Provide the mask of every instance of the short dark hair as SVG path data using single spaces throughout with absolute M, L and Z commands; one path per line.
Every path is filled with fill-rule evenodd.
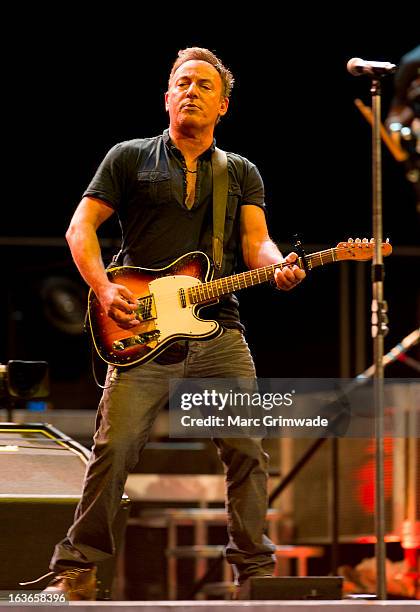
M 223 96 L 229 98 L 234 84 L 234 78 L 230 70 L 224 66 L 220 59 L 212 52 L 208 49 L 197 47 L 191 47 L 179 50 L 177 58 L 173 64 L 169 78 L 169 82 L 170 82 L 177 69 L 184 63 L 191 60 L 199 60 L 204 61 L 212 65 L 217 70 L 221 77 L 223 88 Z

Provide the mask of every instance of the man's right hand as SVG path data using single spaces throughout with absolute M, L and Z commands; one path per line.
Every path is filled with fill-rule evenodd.
M 95 293 L 105 313 L 119 325 L 122 329 L 129 329 L 139 324 L 136 317 L 135 312 L 138 307 L 138 303 L 134 294 L 128 288 L 123 285 L 110 282 Z

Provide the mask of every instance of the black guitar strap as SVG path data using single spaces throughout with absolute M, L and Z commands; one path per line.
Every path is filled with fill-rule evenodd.
M 213 232 L 212 241 L 214 266 L 219 271 L 222 267 L 223 253 L 225 220 L 228 191 L 228 181 L 227 158 L 226 152 L 216 147 L 212 155 L 213 191 Z

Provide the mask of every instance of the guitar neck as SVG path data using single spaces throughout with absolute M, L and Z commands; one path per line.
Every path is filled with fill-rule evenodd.
M 214 280 L 189 288 L 187 291 L 189 302 L 193 304 L 203 303 L 238 290 L 253 286 L 274 280 L 274 274 L 276 269 L 282 269 L 291 265 L 286 262 L 280 263 L 254 269 L 230 276 Z M 315 267 L 337 261 L 337 247 L 310 254 L 305 256 L 306 267 L 301 257 L 298 258 L 294 264 L 301 268 L 310 270 Z

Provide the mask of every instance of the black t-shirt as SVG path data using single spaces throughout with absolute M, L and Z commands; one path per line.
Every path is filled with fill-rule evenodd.
M 122 231 L 122 264 L 150 268 L 163 268 L 183 254 L 197 250 L 203 251 L 212 258 L 212 180 L 211 155 L 215 144 L 200 156 L 197 167 L 195 202 L 190 210 L 185 203 L 186 191 L 185 162 L 182 154 L 171 142 L 167 129 L 162 135 L 152 138 L 131 140 L 117 144 L 106 155 L 84 195 L 102 200 L 116 211 Z M 255 165 L 237 154 L 228 153 L 228 198 L 224 238 L 224 253 L 222 270 L 216 276 L 225 276 L 235 273 L 240 257 L 240 208 L 243 204 L 259 206 L 264 209 L 264 189 L 261 177 Z M 243 328 L 239 321 L 237 297 L 231 294 L 221 299 L 219 304 L 203 309 L 200 315 L 204 318 L 217 318 L 224 326 Z

